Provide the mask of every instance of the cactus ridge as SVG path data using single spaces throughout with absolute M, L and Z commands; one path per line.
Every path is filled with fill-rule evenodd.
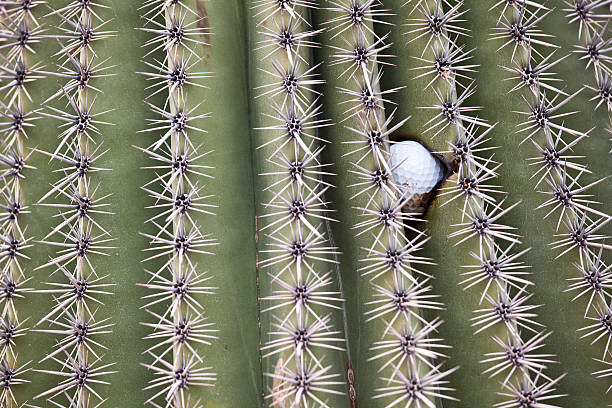
M 153 373 L 153 378 L 144 389 L 148 396 L 145 402 L 155 407 L 192 408 L 201 406 L 201 402 L 192 395 L 197 387 L 213 387 L 217 378 L 214 368 L 207 365 L 201 346 L 210 346 L 217 337 L 215 326 L 209 319 L 202 299 L 215 295 L 217 287 L 212 286 L 212 275 L 198 267 L 198 255 L 212 255 L 213 247 L 218 244 L 215 237 L 202 231 L 196 218 L 198 214 L 213 216 L 216 205 L 211 203 L 212 195 L 206 193 L 205 179 L 212 179 L 212 167 L 205 164 L 211 151 L 202 152 L 202 146 L 193 144 L 194 136 L 208 133 L 198 124 L 211 113 L 198 113 L 203 102 L 190 106 L 189 89 L 194 87 L 207 88 L 201 81 L 214 76 L 211 72 L 196 71 L 200 58 L 193 47 L 206 45 L 205 37 L 212 34 L 209 28 L 203 27 L 196 12 L 179 1 L 148 0 L 139 8 L 143 13 L 144 26 L 137 28 L 152 36 L 142 45 L 146 50 L 143 63 L 150 71 L 138 72 L 152 83 L 145 89 L 150 92 L 145 101 L 155 118 L 147 119 L 148 127 L 140 132 L 155 135 L 153 140 L 146 148 L 133 146 L 147 155 L 152 164 L 143 168 L 156 172 L 155 176 L 141 187 L 155 203 L 147 207 L 155 213 L 146 221 L 157 233 L 139 233 L 149 240 L 149 247 L 143 250 L 147 254 L 142 262 L 155 266 L 154 270 L 145 269 L 147 280 L 139 285 L 149 290 L 150 294 L 143 296 L 144 308 L 152 320 L 140 323 L 152 330 L 145 338 L 150 345 L 144 352 L 150 360 L 141 364 Z M 163 101 L 160 106 L 155 103 L 161 96 Z
M 3 97 L 0 106 L 1 127 L 0 132 L 1 146 L 0 150 L 1 176 L 3 184 L 0 189 L 2 214 L 0 227 L 1 253 L 0 257 L 2 290 L 0 321 L 0 380 L 2 384 L 0 395 L 0 407 L 18 407 L 26 405 L 29 401 L 23 401 L 16 390 L 30 382 L 27 374 L 31 369 L 31 362 L 19 357 L 19 347 L 30 329 L 26 325 L 29 319 L 18 305 L 32 289 L 28 287 L 32 278 L 29 271 L 23 268 L 22 262 L 31 259 L 27 254 L 33 243 L 23 218 L 30 214 L 29 205 L 24 202 L 24 170 L 34 168 L 28 164 L 31 154 L 27 147 L 28 131 L 32 131 L 39 114 L 39 109 L 35 109 L 32 97 L 28 90 L 35 81 L 44 77 L 42 62 L 36 62 L 35 49 L 42 38 L 45 30 L 33 15 L 32 9 L 42 2 L 33 2 L 29 8 L 23 7 L 21 2 L 0 2 L 0 80 L 4 83 L 0 87 Z
M 322 160 L 321 153 L 329 142 L 318 136 L 318 129 L 332 125 L 329 120 L 321 118 L 320 94 L 314 87 L 323 83 L 317 72 L 318 65 L 311 64 L 310 50 L 319 46 L 315 38 L 322 30 L 311 30 L 308 9 L 319 7 L 315 1 L 276 2 L 254 1 L 252 5 L 256 41 L 254 51 L 258 68 L 265 78 L 255 83 L 255 96 L 272 109 L 261 113 L 261 120 L 266 126 L 257 127 L 256 157 L 260 157 L 260 174 L 266 195 L 258 212 L 258 268 L 264 271 L 266 283 L 261 290 L 262 316 L 269 324 L 262 325 L 264 342 L 261 347 L 262 359 L 268 362 L 264 366 L 264 399 L 270 407 L 331 407 L 344 393 L 341 377 L 344 368 L 340 363 L 346 360 L 345 336 L 338 312 L 342 312 L 343 301 L 336 269 L 338 249 L 330 242 L 328 222 L 334 222 L 330 205 L 323 195 L 334 185 L 323 180 L 323 176 L 330 176 L 329 165 Z
M 110 194 L 99 194 L 100 182 L 95 180 L 96 173 L 105 169 L 96 167 L 95 162 L 108 151 L 101 151 L 103 131 L 110 124 L 102 119 L 109 111 L 98 111 L 96 101 L 103 91 L 93 86 L 99 78 L 111 75 L 107 59 L 100 61 L 94 49 L 93 40 L 102 40 L 115 35 L 112 31 L 97 31 L 108 22 L 104 16 L 110 7 L 98 2 L 70 1 L 64 7 L 50 11 L 43 19 L 59 18 L 60 24 L 43 37 L 56 39 L 61 49 L 54 55 L 58 60 L 57 69 L 44 74 L 58 78 L 61 82 L 60 88 L 43 102 L 40 114 L 59 123 L 60 132 L 54 151 L 34 150 L 61 166 L 62 177 L 53 183 L 37 204 L 57 211 L 57 225 L 38 242 L 55 249 L 55 255 L 34 270 L 52 268 L 51 274 L 59 278 L 45 284 L 50 288 L 36 290 L 37 293 L 51 294 L 54 303 L 48 312 L 36 323 L 34 331 L 58 338 L 55 347 L 44 356 L 39 363 L 49 361 L 55 368 L 34 370 L 44 375 L 57 377 L 58 384 L 36 395 L 36 399 L 44 397 L 49 403 L 59 407 L 102 405 L 107 398 L 102 386 L 109 385 L 114 365 L 104 354 L 107 349 L 100 337 L 111 332 L 114 323 L 112 317 L 103 317 L 99 309 L 112 294 L 113 283 L 108 275 L 101 275 L 95 270 L 100 257 L 109 256 L 115 239 L 104 226 L 103 217 L 112 215 L 108 201 Z M 40 328 L 44 324 L 50 328 Z
M 600 8 L 611 5 L 611 1 L 594 1 L 577 0 L 573 1 L 564 1 L 567 8 L 562 9 L 566 14 L 569 25 L 578 22 L 578 39 L 581 40 L 584 36 L 584 45 L 575 45 L 573 53 L 578 54 L 581 60 L 586 61 L 586 68 L 591 69 L 594 76 L 595 86 L 584 83 L 584 88 L 596 93 L 589 101 L 597 101 L 594 111 L 598 109 L 602 104 L 606 104 L 608 111 L 612 110 L 611 88 L 612 84 L 610 78 L 612 74 L 611 69 L 608 65 L 610 59 L 607 55 L 611 38 L 604 38 L 610 15 Z M 612 134 L 612 122 L 606 131 Z

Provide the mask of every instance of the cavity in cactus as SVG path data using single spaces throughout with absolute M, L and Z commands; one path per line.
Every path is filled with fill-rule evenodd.
M 612 98 L 611 0 L 0 0 L 1 228 L 0 407 L 328 408 L 457 407 L 539 408 L 612 406 L 612 310 L 610 145 Z

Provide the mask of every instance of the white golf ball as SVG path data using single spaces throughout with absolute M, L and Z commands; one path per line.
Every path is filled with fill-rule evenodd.
M 409 140 L 398 143 L 392 144 L 390 148 L 391 156 L 391 163 L 392 167 L 396 167 L 393 172 L 395 179 L 403 193 L 409 196 L 416 194 L 421 195 L 431 192 L 432 190 L 444 176 L 444 170 L 442 165 L 421 143 Z

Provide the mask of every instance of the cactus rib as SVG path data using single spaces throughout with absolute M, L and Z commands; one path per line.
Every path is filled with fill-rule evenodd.
M 252 4 L 250 27 L 255 43 L 251 54 L 253 63 L 259 72 L 253 78 L 256 102 L 253 106 L 255 127 L 255 161 L 262 193 L 255 196 L 261 204 L 257 211 L 260 282 L 261 314 L 263 340 L 262 349 L 265 400 L 270 407 L 314 406 L 333 407 L 346 400 L 346 383 L 341 381 L 346 359 L 346 339 L 342 328 L 343 302 L 337 267 L 338 248 L 332 244 L 328 224 L 334 221 L 330 204 L 325 197 L 333 185 L 322 179 L 331 174 L 321 155 L 329 142 L 318 135 L 320 129 L 331 124 L 321 117 L 320 95 L 314 88 L 323 82 L 318 78 L 317 65 L 312 64 L 311 49 L 319 46 L 314 38 L 321 30 L 311 30 L 308 9 L 318 7 L 317 2 L 292 2 L 275 6 L 268 2 L 256 2 Z
M 153 292 L 144 297 L 146 303 L 143 307 L 153 319 L 155 323 L 143 322 L 153 332 L 144 338 L 154 342 L 145 352 L 153 361 L 142 365 L 154 373 L 154 377 L 144 390 L 152 394 L 145 402 L 158 407 L 162 400 L 165 407 L 185 408 L 198 406 L 199 402 L 193 395 L 192 388 L 213 386 L 217 375 L 206 362 L 199 345 L 210 346 L 217 337 L 215 325 L 210 321 L 198 297 L 202 295 L 214 295 L 216 290 L 211 284 L 211 275 L 199 268 L 193 255 L 212 255 L 212 247 L 218 243 L 214 237 L 201 231 L 195 214 L 214 215 L 215 205 L 210 203 L 211 196 L 204 194 L 201 178 L 213 178 L 209 173 L 210 166 L 202 163 L 211 152 L 200 153 L 201 146 L 195 144 L 195 135 L 207 132 L 197 125 L 198 121 L 208 117 L 209 113 L 199 113 L 201 104 L 189 107 L 188 88 L 201 85 L 199 80 L 211 77 L 213 73 L 193 71 L 200 58 L 193 49 L 206 44 L 202 38 L 211 34 L 209 28 L 198 25 L 200 18 L 193 10 L 179 2 L 147 2 L 143 5 L 145 25 L 140 29 L 154 36 L 143 45 L 148 48 L 145 58 L 162 53 L 164 57 L 145 64 L 154 71 L 141 73 L 154 83 L 148 87 L 152 90 L 147 99 L 152 100 L 158 94 L 166 93 L 161 106 L 145 101 L 157 118 L 148 120 L 150 126 L 143 131 L 157 136 L 149 146 L 140 149 L 157 165 L 147 167 L 156 170 L 154 178 L 141 188 L 156 202 L 150 207 L 157 213 L 146 221 L 157 229 L 157 234 L 140 233 L 149 240 L 150 247 L 144 250 L 148 255 L 142 262 L 161 260 L 154 270 L 146 270 L 149 279 L 141 285 Z
M 114 239 L 100 221 L 101 216 L 110 215 L 108 199 L 110 195 L 100 195 L 99 185 L 92 176 L 99 170 L 95 166 L 94 156 L 102 146 L 102 128 L 111 124 L 99 118 L 110 111 L 97 111 L 95 102 L 102 92 L 91 83 L 104 74 L 106 60 L 96 64 L 96 54 L 90 40 L 97 33 L 93 27 L 94 21 L 104 24 L 103 14 L 109 7 L 97 2 L 84 3 L 73 1 L 51 12 L 44 17 L 60 16 L 59 31 L 48 36 L 59 41 L 60 50 L 57 54 L 59 71 L 48 72 L 66 83 L 43 103 L 46 108 L 41 114 L 60 123 L 59 128 L 64 130 L 58 135 L 58 142 L 53 152 L 38 151 L 58 163 L 78 163 L 75 167 L 63 170 L 64 176 L 52 185 L 47 193 L 39 200 L 39 204 L 57 210 L 58 225 L 39 241 L 56 249 L 56 255 L 35 269 L 51 268 L 63 280 L 48 283 L 52 288 L 36 290 L 40 293 L 51 294 L 55 303 L 36 325 L 49 324 L 50 328 L 39 328 L 35 331 L 61 337 L 53 351 L 48 352 L 40 362 L 51 361 L 58 368 L 34 370 L 45 375 L 60 377 L 57 384 L 38 394 L 35 398 L 43 398 L 57 406 L 98 406 L 107 400 L 99 386 L 111 384 L 106 379 L 112 374 L 115 363 L 104 357 L 105 345 L 100 342 L 100 335 L 111 333 L 112 317 L 100 318 L 98 308 L 112 292 L 109 276 L 97 274 L 96 265 L 99 256 L 109 256 Z M 51 105 L 56 100 L 66 101 L 65 106 L 60 108 Z M 113 32 L 100 34 L 99 39 L 109 38 Z M 48 202 L 51 197 L 61 198 L 60 202 Z M 74 32 L 65 26 L 77 28 Z

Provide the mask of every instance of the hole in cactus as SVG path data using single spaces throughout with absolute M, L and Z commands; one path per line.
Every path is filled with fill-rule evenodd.
M 430 149 L 417 140 L 394 136 L 394 143 L 390 146 L 392 173 L 406 201 L 407 212 L 425 214 L 440 187 L 450 172 L 446 159 L 440 155 L 432 154 Z

